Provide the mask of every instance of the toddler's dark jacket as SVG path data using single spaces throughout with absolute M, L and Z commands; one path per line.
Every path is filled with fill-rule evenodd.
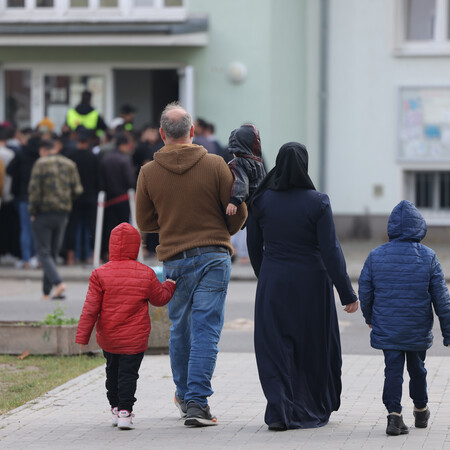
M 388 224 L 388 233 L 390 242 L 375 248 L 369 255 L 362 270 L 359 281 L 359 296 L 361 307 L 366 323 L 372 325 L 371 344 L 374 348 L 388 350 L 421 351 L 428 349 L 432 345 L 433 307 L 439 318 L 445 346 L 450 344 L 450 298 L 442 270 L 435 252 L 419 242 L 426 236 L 427 225 L 420 213 L 412 203 L 404 200 L 395 207 L 390 216 Z
M 231 132 L 229 140 L 228 151 L 235 154 L 235 158 L 228 163 L 233 174 L 234 180 L 231 191 L 230 202 L 236 206 L 238 206 L 249 199 L 259 185 L 266 173 L 261 156 L 261 145 L 258 132 L 254 126 L 243 126 Z

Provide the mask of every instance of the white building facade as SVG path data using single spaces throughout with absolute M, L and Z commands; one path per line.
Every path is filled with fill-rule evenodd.
M 352 0 L 334 1 L 329 2 L 328 99 L 327 103 L 328 119 L 325 160 L 326 170 L 326 191 L 330 194 L 340 235 L 344 237 L 386 237 L 387 218 L 394 206 L 403 198 L 414 202 L 427 220 L 430 236 L 440 238 L 450 223 L 450 5 L 448 0 Z

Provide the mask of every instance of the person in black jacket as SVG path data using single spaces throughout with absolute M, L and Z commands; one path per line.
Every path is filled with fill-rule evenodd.
M 163 147 L 164 145 L 159 133 L 158 126 L 154 124 L 147 124 L 141 131 L 140 138 L 132 157 L 133 161 L 136 171 L 136 180 L 140 170 L 142 166 L 148 162 L 153 161 L 154 155 L 157 151 Z
M 244 202 L 248 203 L 259 185 L 266 175 L 265 167 L 261 155 L 261 143 L 259 131 L 253 124 L 244 124 L 239 128 L 232 131 L 229 138 L 228 153 L 235 156 L 228 164 L 234 177 L 234 181 L 232 187 L 230 201 L 226 209 L 226 215 L 235 215 L 238 206 Z M 233 239 L 233 245 L 242 262 L 246 262 L 248 258 L 244 242 L 246 241 L 248 247 L 249 234 L 254 232 L 254 227 L 255 221 L 251 214 L 249 213 L 245 226 L 247 230 L 241 230 Z
M 234 215 L 239 205 L 244 202 L 248 201 L 265 176 L 266 174 L 261 155 L 261 143 L 259 131 L 253 124 L 244 124 L 239 128 L 232 131 L 230 135 L 228 149 L 235 156 L 228 164 L 233 174 L 234 180 L 230 197 L 230 201 L 226 210 L 226 215 Z
M 14 196 L 19 215 L 20 227 L 20 238 L 21 264 L 23 268 L 37 267 L 37 260 L 35 257 L 35 251 L 30 216 L 28 209 L 28 186 L 33 166 L 37 159 L 39 159 L 39 149 L 40 135 L 32 135 L 19 152 L 17 152 L 7 169 L 7 173 L 12 176 L 12 192 Z
M 159 127 L 155 124 L 148 124 L 142 128 L 139 142 L 137 145 L 133 154 L 133 161 L 136 172 L 136 182 L 140 170 L 143 165 L 151 161 L 153 161 L 155 153 L 164 146 L 164 144 L 159 133 Z M 159 243 L 159 233 L 143 233 L 143 240 L 145 241 L 145 245 L 149 256 L 156 256 L 156 248 Z
M 130 155 L 132 148 L 129 138 L 125 135 L 119 135 L 116 139 L 116 150 L 110 152 L 101 159 L 100 164 L 100 176 L 101 190 L 106 191 L 105 218 L 103 233 L 103 254 L 108 250 L 109 238 L 112 229 L 122 222 L 129 222 L 130 218 L 130 214 L 129 199 L 127 195 L 129 189 L 134 189 L 136 184 L 135 180 L 134 169 Z
M 90 146 L 89 137 L 88 133 L 78 133 L 77 150 L 70 154 L 69 158 L 76 163 L 80 176 L 81 183 L 83 187 L 83 193 L 74 201 L 67 230 L 66 239 L 67 254 L 66 256 L 68 265 L 72 265 L 75 261 L 88 261 L 91 259 L 94 242 L 97 204 L 97 199 L 99 188 L 99 168 L 98 157 L 92 153 Z

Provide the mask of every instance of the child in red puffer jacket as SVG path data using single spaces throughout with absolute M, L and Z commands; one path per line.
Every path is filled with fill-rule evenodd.
M 158 280 L 155 273 L 152 269 L 136 260 L 138 255 L 141 239 L 139 232 L 128 223 L 122 223 L 112 230 L 109 245 L 110 262 L 94 270 L 90 277 L 88 291 L 77 329 L 75 342 L 83 346 L 88 344 L 94 325 L 96 325 L 96 336 L 98 344 L 103 350 L 106 361 L 106 379 L 107 397 L 111 406 L 112 424 L 122 429 L 134 429 L 132 414 L 139 368 L 148 345 L 148 340 L 151 327 L 148 306 L 148 302 L 155 306 L 164 306 L 171 300 L 176 287 L 176 282 L 169 279 L 163 283 Z

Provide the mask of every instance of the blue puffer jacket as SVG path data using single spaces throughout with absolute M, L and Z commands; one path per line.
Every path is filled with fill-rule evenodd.
M 388 228 L 389 242 L 374 249 L 367 258 L 359 280 L 359 296 L 362 312 L 367 324 L 372 325 L 371 346 L 378 349 L 393 350 L 416 351 L 426 350 L 432 345 L 433 337 L 431 330 L 433 325 L 433 317 L 432 304 L 439 319 L 445 345 L 450 345 L 450 298 L 441 267 L 434 251 L 420 243 L 427 231 L 426 222 L 413 204 L 407 201 L 402 201 L 393 210 L 389 219 Z

